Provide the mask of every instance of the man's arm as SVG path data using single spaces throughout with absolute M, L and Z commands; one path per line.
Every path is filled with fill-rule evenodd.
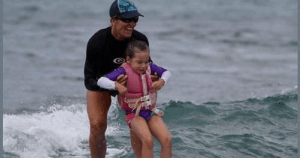
M 97 48 L 92 40 L 89 40 L 87 47 L 86 54 L 86 59 L 84 69 L 84 82 L 86 89 L 93 91 L 101 90 L 100 89 L 100 88 L 97 84 L 97 74 L 99 66 L 99 62 L 101 61 L 96 61 L 94 60 L 98 59 L 96 55 L 97 53 Z

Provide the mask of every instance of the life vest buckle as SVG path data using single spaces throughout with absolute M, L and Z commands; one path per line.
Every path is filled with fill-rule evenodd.
M 141 105 L 141 106 L 146 108 L 147 109 L 151 108 L 150 107 L 151 104 L 152 106 L 151 100 L 147 100 L 149 101 L 142 102 Z
M 150 95 L 145 95 L 147 96 L 144 96 L 140 98 L 142 102 L 150 101 Z

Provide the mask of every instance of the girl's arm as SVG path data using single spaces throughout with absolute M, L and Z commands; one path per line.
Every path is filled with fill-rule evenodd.
M 153 88 L 158 91 L 159 90 L 165 85 L 169 78 L 171 74 L 169 71 L 152 63 L 150 63 L 151 73 L 151 74 L 156 73 L 160 78 L 159 80 L 152 83 L 152 88 Z
M 163 72 L 162 76 L 161 74 L 161 80 L 162 78 L 165 82 L 165 85 L 171 75 L 170 71 L 166 70 L 168 71 Z
M 101 87 L 102 88 L 104 88 L 110 90 L 117 90 L 116 83 L 115 81 L 117 80 L 118 76 L 123 75 L 121 74 L 126 75 L 125 69 L 123 68 L 120 68 L 116 69 L 110 73 L 98 79 L 100 80 L 97 81 L 97 85 Z
M 163 81 L 164 79 L 165 84 L 166 83 L 171 75 L 170 71 L 169 71 L 166 69 L 162 67 L 155 65 L 157 64 L 151 63 L 150 62 L 151 74 L 152 74 L 156 73 Z
M 104 88 L 110 90 L 116 90 L 115 86 L 115 82 L 104 76 L 104 77 L 99 78 L 97 82 L 97 85 L 102 88 Z

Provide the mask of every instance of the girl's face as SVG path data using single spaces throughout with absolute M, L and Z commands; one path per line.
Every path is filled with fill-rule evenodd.
M 150 57 L 149 54 L 149 50 L 141 51 L 139 49 L 135 48 L 134 50 L 134 54 L 135 53 L 133 58 L 130 58 L 127 56 L 126 62 L 131 65 L 134 71 L 139 74 L 144 74 L 146 71 L 149 65 L 149 61 Z

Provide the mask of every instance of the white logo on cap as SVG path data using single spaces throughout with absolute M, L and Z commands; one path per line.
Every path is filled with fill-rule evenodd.
M 116 64 L 121 64 L 125 62 L 125 59 L 123 58 L 116 58 L 112 61 Z

